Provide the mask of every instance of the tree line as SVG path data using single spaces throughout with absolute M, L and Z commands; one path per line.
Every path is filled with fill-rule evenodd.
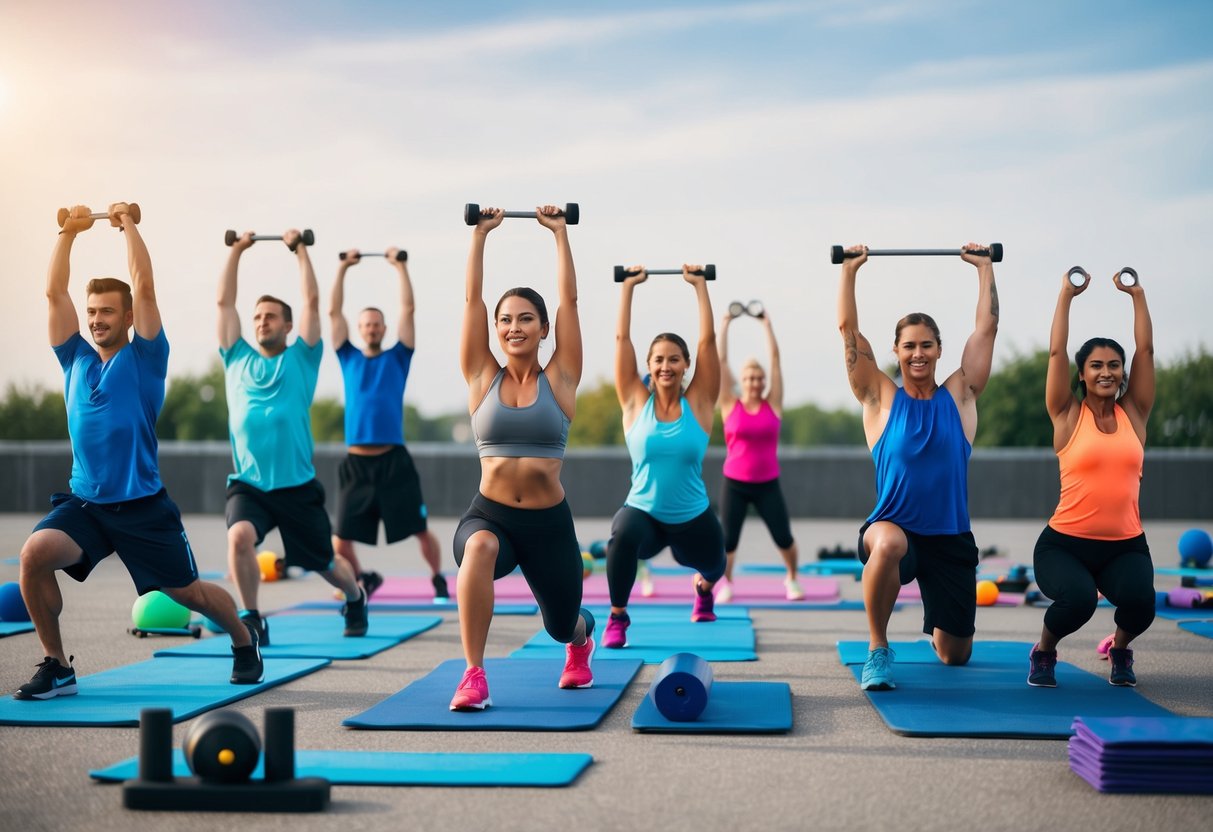
M 975 443 L 978 447 L 1047 447 L 1052 445 L 1051 426 L 1044 409 L 1043 397 L 1048 351 L 1015 354 L 993 373 L 979 401 L 979 427 Z M 1203 347 L 1157 369 L 1157 398 L 1149 424 L 1149 447 L 1213 447 L 1213 355 Z M 228 440 L 227 411 L 222 367 L 217 361 L 205 373 L 171 378 L 156 429 L 162 440 Z M 9 384 L 0 403 L 0 440 L 60 440 L 68 438 L 63 391 Z M 791 447 L 864 445 L 864 437 L 859 406 L 828 411 L 810 403 L 784 409 L 782 444 Z M 612 382 L 600 381 L 577 396 L 577 415 L 569 431 L 569 445 L 576 448 L 624 444 L 620 410 Z M 406 442 L 470 442 L 466 412 L 427 417 L 406 402 L 404 420 Z M 311 409 L 313 435 L 317 442 L 342 442 L 344 407 L 336 398 L 317 398 Z M 717 418 L 711 441 L 723 445 L 721 422 Z

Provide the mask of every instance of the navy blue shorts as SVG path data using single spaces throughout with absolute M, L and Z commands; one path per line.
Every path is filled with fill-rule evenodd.
M 34 530 L 53 529 L 67 534 L 83 551 L 81 560 L 62 571 L 82 583 L 97 564 L 116 551 L 126 567 L 140 595 L 156 589 L 185 587 L 198 580 L 196 563 L 182 523 L 179 509 L 162 488 L 155 495 L 117 503 L 102 504 L 85 501 L 73 494 L 57 493 L 51 497 L 52 511 L 38 523 Z
M 270 531 L 279 527 L 284 547 L 283 555 L 288 566 L 296 566 L 308 571 L 327 571 L 332 568 L 334 559 L 331 524 L 325 505 L 325 492 L 320 482 L 314 479 L 302 485 L 265 491 L 238 480 L 230 483 L 226 493 L 225 520 L 229 529 L 238 522 L 247 521 L 254 526 L 257 538 L 255 545 L 259 545 Z

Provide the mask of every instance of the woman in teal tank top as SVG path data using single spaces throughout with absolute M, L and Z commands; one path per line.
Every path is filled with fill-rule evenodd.
M 711 510 L 702 477 L 702 463 L 712 425 L 720 380 L 720 365 L 716 350 L 713 315 L 704 276 L 695 274 L 700 266 L 683 265 L 683 279 L 693 287 L 697 296 L 700 331 L 697 347 L 698 370 L 684 391 L 684 380 L 690 366 L 690 351 L 682 338 L 669 332 L 658 335 L 651 344 L 645 361 L 651 384 L 642 382 L 631 337 L 631 307 L 635 287 L 648 278 L 642 266 L 633 267 L 623 283 L 617 332 L 616 389 L 621 408 L 626 441 L 633 463 L 632 486 L 624 505 L 614 517 L 607 553 L 607 573 L 612 611 L 601 644 L 609 648 L 625 648 L 629 620 L 626 609 L 640 560 L 650 558 L 669 545 L 678 563 L 694 568 L 692 622 L 714 622 L 712 589 L 725 570 L 723 533 L 715 514 Z

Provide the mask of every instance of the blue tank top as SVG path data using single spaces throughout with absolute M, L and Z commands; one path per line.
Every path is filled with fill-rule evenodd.
M 368 357 L 346 340 L 336 352 L 342 370 L 345 399 L 344 430 L 347 445 L 403 445 L 403 396 L 413 353 L 412 349 L 398 342 L 392 347 L 373 357 Z
M 162 489 L 159 473 L 155 425 L 164 400 L 169 347 L 163 328 L 154 339 L 144 339 L 136 332 L 131 341 L 103 363 L 95 349 L 77 332 L 53 349 L 65 373 L 65 398 L 73 461 L 69 487 L 72 493 L 86 501 L 109 504 L 153 495 Z
M 633 463 L 631 488 L 624 504 L 642 510 L 663 523 L 684 523 L 696 518 L 708 508 L 709 502 L 702 476 L 702 463 L 710 437 L 700 426 L 684 396 L 681 400 L 681 417 L 674 422 L 661 422 L 657 420 L 654 407 L 655 398 L 651 394 L 642 411 L 625 435 L 626 443 Z
M 930 399 L 915 399 L 899 388 L 882 435 L 872 449 L 876 472 L 877 502 L 867 521 L 890 521 L 909 531 L 924 535 L 960 534 L 971 530 L 967 504 L 967 466 L 972 449 L 964 433 L 958 409 L 950 393 L 941 386 Z
M 479 457 L 504 457 L 563 458 L 570 422 L 559 405 L 544 373 L 540 371 L 537 381 L 537 398 L 532 404 L 522 407 L 507 406 L 500 401 L 500 386 L 505 372 L 503 367 L 494 378 L 488 390 L 471 417 L 471 425 Z

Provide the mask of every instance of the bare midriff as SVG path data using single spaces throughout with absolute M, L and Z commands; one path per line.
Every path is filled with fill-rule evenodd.
M 479 490 L 483 496 L 495 502 L 518 508 L 533 509 L 549 508 L 564 501 L 565 493 L 560 478 L 563 460 L 558 458 L 512 457 L 485 457 L 481 459 L 482 474 Z

